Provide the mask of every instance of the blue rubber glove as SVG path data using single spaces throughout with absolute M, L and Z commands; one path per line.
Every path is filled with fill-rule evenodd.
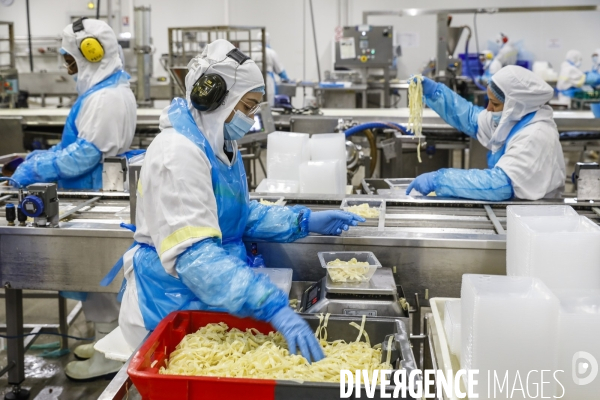
M 586 71 L 586 76 L 585 85 L 589 85 L 594 87 L 600 85 L 600 74 L 596 72 L 592 71 L 588 71 L 587 73 Z
M 287 306 L 276 312 L 270 322 L 284 337 L 287 342 L 290 354 L 297 354 L 295 350 L 299 349 L 303 357 L 310 362 L 314 362 L 319 361 L 325 357 L 324 353 L 312 330 L 307 323 L 290 308 Z
M 356 226 L 360 222 L 365 222 L 365 219 L 355 214 L 339 210 L 331 210 L 327 211 L 311 212 L 308 222 L 308 228 L 309 232 L 322 234 L 323 235 L 341 235 L 342 230 L 347 231 L 350 226 Z
M 426 196 L 430 193 L 435 191 L 435 180 L 439 172 L 435 171 L 436 172 L 431 172 L 423 174 L 414 179 L 408 187 L 406 191 L 406 196 L 414 189 L 420 193 Z
M 426 77 L 423 77 L 422 83 L 423 89 L 423 94 L 427 97 L 428 97 L 434 94 L 438 86 L 438 83 Z M 410 79 L 409 77 L 408 83 L 417 79 L 413 75 Z

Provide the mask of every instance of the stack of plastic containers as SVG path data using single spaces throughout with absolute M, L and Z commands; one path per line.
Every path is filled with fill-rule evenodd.
M 338 160 L 338 181 L 337 194 L 345 194 L 346 190 L 346 152 L 345 141 L 346 141 L 344 133 L 333 133 L 329 134 L 313 134 L 309 140 L 310 154 L 310 161 L 325 161 Z
M 519 373 L 523 387 L 533 393 L 539 388 L 539 379 L 526 380 L 529 370 L 555 370 L 556 364 L 555 350 L 558 345 L 558 324 L 559 300 L 541 280 L 529 277 L 516 277 L 463 274 L 461 297 L 461 368 L 468 370 L 479 370 L 474 388 L 480 398 L 510 398 L 510 391 Z M 495 397 L 488 397 L 488 386 L 493 387 L 495 373 L 501 383 L 508 372 L 508 384 L 503 392 L 496 391 Z M 555 385 L 553 380 L 545 386 L 545 393 L 554 393 Z M 488 379 L 488 370 L 491 382 Z
M 276 180 L 299 181 L 299 170 L 301 164 L 310 160 L 309 135 L 302 133 L 280 132 L 274 132 L 268 135 L 267 142 L 267 178 Z
M 508 206 L 507 211 L 507 274 L 511 276 L 527 276 L 538 277 L 551 289 L 600 289 L 600 227 L 586 217 L 579 216 L 570 206 Z
M 328 161 L 310 161 L 301 164 L 299 169 L 300 193 L 327 194 L 339 194 L 340 181 L 339 178 L 339 160 L 330 160 Z
M 600 363 L 600 341 L 597 336 L 600 331 L 600 290 L 562 290 L 556 292 L 560 301 L 559 334 L 558 369 L 565 371 L 559 375 L 559 379 L 564 389 L 564 399 L 591 399 L 600 397 L 600 380 L 598 364 Z M 558 386 L 556 396 L 561 397 L 563 389 Z
M 444 320 L 444 327 L 451 353 L 460 358 L 461 338 L 461 299 L 454 299 L 445 301 Z

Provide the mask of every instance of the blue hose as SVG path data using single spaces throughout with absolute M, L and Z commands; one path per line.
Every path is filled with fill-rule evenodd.
M 365 130 L 376 129 L 393 129 L 400 130 L 403 134 L 408 135 L 414 135 L 408 132 L 404 127 L 398 124 L 390 122 L 369 122 L 352 127 L 345 131 L 345 136 L 348 137 L 355 134 Z

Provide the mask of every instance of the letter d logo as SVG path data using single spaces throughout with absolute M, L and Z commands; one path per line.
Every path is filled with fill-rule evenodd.
M 598 374 L 598 363 L 595 357 L 589 353 L 580 350 L 579 352 L 575 353 L 572 360 L 572 376 L 574 383 L 581 386 L 586 385 L 594 381 Z

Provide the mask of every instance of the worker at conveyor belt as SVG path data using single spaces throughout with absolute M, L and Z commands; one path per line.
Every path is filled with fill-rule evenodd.
M 494 75 L 488 86 L 487 92 L 489 99 L 487 109 L 473 105 L 444 85 L 424 77 L 423 92 L 427 105 L 439 114 L 447 123 L 471 137 L 478 139 L 481 144 L 490 150 L 488 154 L 488 169 L 480 170 L 445 169 L 420 175 L 408 186 L 407 195 L 414 189 L 425 195 L 434 192 L 439 196 L 495 201 L 507 200 L 514 197 L 531 200 L 559 197 L 563 189 L 566 175 L 564 159 L 552 110 L 546 103 L 553 97 L 553 89 L 533 72 L 518 66 L 506 66 Z
M 20 187 L 39 182 L 57 182 L 60 189 L 102 189 L 102 162 L 105 157 L 124 153 L 129 149 L 134 136 L 136 123 L 136 102 L 129 85 L 129 76 L 124 70 L 118 51 L 119 47 L 115 33 L 106 22 L 93 19 L 80 19 L 65 27 L 62 34 L 62 47 L 60 51 L 63 55 L 68 72 L 76 81 L 78 96 L 68 115 L 60 143 L 48 150 L 36 151 L 28 155 L 26 159 L 16 170 L 12 176 L 13 184 Z M 61 292 L 61 296 L 82 301 L 84 313 L 88 321 L 94 322 L 96 340 L 100 339 L 117 326 L 119 307 L 115 293 L 95 293 Z M 79 346 L 75 349 L 75 356 L 86 361 L 72 361 L 65 368 L 66 375 L 73 380 L 88 380 L 115 373 L 122 367 L 122 363 L 106 359 L 103 354 L 95 351 L 92 343 Z M 84 259 L 81 267 L 86 268 Z
M 160 117 L 161 132 L 149 146 L 141 171 L 137 194 L 135 245 L 122 258 L 126 281 L 119 320 L 120 327 L 131 348 L 136 348 L 148 333 L 171 311 L 187 309 L 219 310 L 270 322 L 286 339 L 292 354 L 298 349 L 309 360 L 320 360 L 324 355 L 311 329 L 288 305 L 288 297 L 264 275 L 253 273 L 242 238 L 284 242 L 290 242 L 306 236 L 311 232 L 336 236 L 364 219 L 353 214 L 340 211 L 311 212 L 308 208 L 299 206 L 291 207 L 268 206 L 249 200 L 246 175 L 236 141 L 244 136 L 253 124 L 253 115 L 259 110 L 264 91 L 264 83 L 261 72 L 254 62 L 226 40 L 217 40 L 207 46 L 203 53 L 190 61 L 186 78 L 186 99 L 175 98 Z M 109 276 L 114 276 L 120 267 L 116 266 Z

